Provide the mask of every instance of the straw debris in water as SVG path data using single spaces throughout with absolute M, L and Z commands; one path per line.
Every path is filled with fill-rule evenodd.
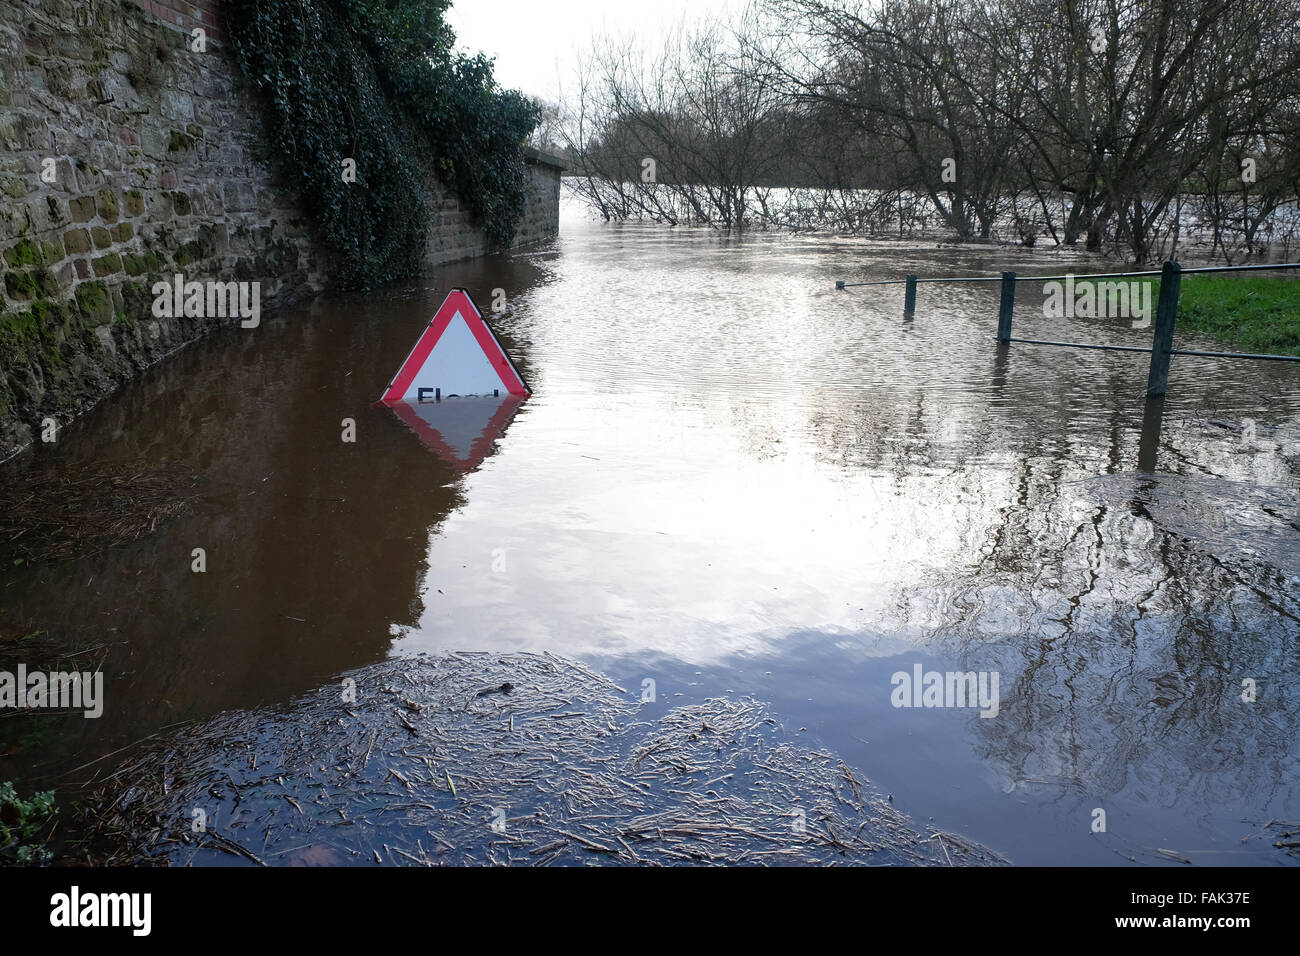
M 231 712 L 180 732 L 120 768 L 98 790 L 100 834 L 129 849 L 110 862 L 150 862 L 178 865 L 224 862 L 269 865 L 838 864 L 1000 865 L 995 853 L 954 835 L 916 826 L 834 755 L 793 744 L 760 702 L 718 698 L 672 710 L 655 721 L 639 717 L 640 700 L 580 664 L 549 655 L 456 654 L 385 662 L 352 672 L 344 683 L 315 691 L 283 711 Z
M 76 471 L 63 470 L 29 474 L 0 486 L 0 555 L 15 563 L 69 559 L 134 541 L 155 531 L 161 523 L 188 510 L 194 479 L 164 470 L 139 468 L 96 469 Z

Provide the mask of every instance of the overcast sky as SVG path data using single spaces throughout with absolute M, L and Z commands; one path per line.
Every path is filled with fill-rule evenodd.
M 553 101 L 560 87 L 556 67 L 568 87 L 576 52 L 588 46 L 593 33 L 633 34 L 650 41 L 663 35 L 665 27 L 685 15 L 689 17 L 741 9 L 745 0 L 456 0 L 448 16 L 461 48 L 469 52 L 482 52 L 496 59 L 496 75 L 502 85 Z

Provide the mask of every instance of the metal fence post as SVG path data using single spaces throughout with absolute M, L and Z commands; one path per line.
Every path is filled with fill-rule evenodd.
M 1164 263 L 1161 274 L 1161 284 L 1158 301 L 1147 390 L 1147 397 L 1161 396 L 1166 393 L 1174 336 L 1180 286 L 1181 268 L 1177 262 L 1171 260 Z
M 904 310 L 906 315 L 910 316 L 914 313 L 915 309 L 917 278 L 916 274 L 910 274 L 906 277 L 905 300 L 905 305 Z
M 1001 296 L 997 337 L 999 341 L 1006 342 L 1010 341 L 1016 284 L 1016 273 L 1012 271 L 1004 271 L 1002 275 Z
M 1155 473 L 1163 420 L 1164 396 L 1147 397 L 1145 405 L 1139 444 L 1138 471 L 1149 473 Z

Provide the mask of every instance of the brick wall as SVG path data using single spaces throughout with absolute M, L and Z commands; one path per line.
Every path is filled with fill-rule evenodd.
M 187 33 L 196 28 L 202 28 L 209 40 L 223 41 L 224 37 L 220 29 L 218 0 L 196 0 L 192 3 L 185 0 L 128 0 L 132 3 L 156 18 Z

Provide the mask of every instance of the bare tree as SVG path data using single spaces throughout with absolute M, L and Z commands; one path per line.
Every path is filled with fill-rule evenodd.
M 930 217 L 959 240 L 1013 238 L 1032 244 L 1039 235 L 1146 263 L 1178 248 L 1186 212 L 1212 234 L 1211 251 L 1223 255 L 1256 254 L 1281 234 L 1279 212 L 1293 206 L 1300 173 L 1300 0 L 1278 0 L 1264 17 L 1250 0 L 991 0 L 975 4 L 946 0 L 759 0 L 735 26 L 683 25 L 655 55 L 609 40 L 593 49 L 562 125 L 577 170 L 570 187 L 608 219 L 640 215 L 668 223 L 706 223 L 724 228 L 769 225 L 907 235 Z

